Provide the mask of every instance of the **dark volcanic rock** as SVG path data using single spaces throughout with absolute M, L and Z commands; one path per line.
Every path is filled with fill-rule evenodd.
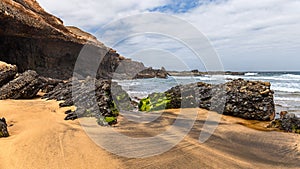
M 1 100 L 6 99 L 30 99 L 36 96 L 36 95 L 40 89 L 41 85 L 41 82 L 39 78 L 38 79 L 38 75 L 35 71 L 29 70 L 17 76 L 16 78 L 0 88 L 0 98 Z
M 42 92 L 48 93 L 49 92 L 53 90 L 59 83 L 63 83 L 63 81 L 62 80 L 49 78 L 43 77 L 40 76 L 39 78 L 42 84 L 41 87 Z
M 17 73 L 17 67 L 14 65 L 7 64 L 3 62 L 0 61 L 0 87 L 7 83 L 14 78 L 14 77 Z
M 149 97 L 141 101 L 139 106 L 140 110 L 156 110 L 162 106 L 167 109 L 174 108 L 187 108 L 198 107 L 214 111 L 228 115 L 239 117 L 246 119 L 261 120 L 273 120 L 275 115 L 275 109 L 273 97 L 273 91 L 270 90 L 270 83 L 255 81 L 246 81 L 242 79 L 234 80 L 222 85 L 213 85 L 200 82 L 197 83 L 174 87 L 167 91 L 161 94 L 156 93 L 149 95 Z
M 9 135 L 7 128 L 7 124 L 5 118 L 0 118 L 0 138 L 3 137 L 8 137 Z
M 138 79 L 153 78 L 166 78 L 168 77 L 168 73 L 164 68 L 158 69 L 154 69 L 150 67 L 150 68 L 145 69 L 137 73 L 135 77 L 133 78 Z
M 278 128 L 287 132 L 291 132 L 300 134 L 300 118 L 298 118 L 295 114 L 286 112 L 287 111 L 284 111 L 280 113 L 280 118 L 278 119 L 273 120 L 268 127 L 271 128 Z
M 65 120 L 73 120 L 80 117 L 93 117 L 97 118 L 99 124 L 102 125 L 113 124 L 117 122 L 117 118 L 120 110 L 127 110 L 132 109 L 130 102 L 131 101 L 127 93 L 116 83 L 109 80 L 99 80 L 88 78 L 84 80 L 75 80 L 64 83 L 60 83 L 49 93 L 45 94 L 43 98 L 58 100 L 64 100 L 64 102 L 60 104 L 61 107 L 65 107 L 75 105 L 76 107 L 76 112 L 68 111 L 66 112 L 67 116 L 66 116 Z
M 273 97 L 274 92 L 270 89 L 271 85 L 269 82 L 251 81 L 247 81 L 240 79 L 234 80 L 230 82 L 226 83 L 226 90 L 227 96 L 225 110 L 222 114 L 235 116 L 247 119 L 262 120 L 273 120 L 275 116 L 274 95 Z
M 146 68 L 143 63 L 139 62 L 135 62 L 130 59 L 124 59 L 122 60 L 121 60 L 118 66 L 113 74 L 113 79 L 132 79 L 141 71 L 146 69 Z

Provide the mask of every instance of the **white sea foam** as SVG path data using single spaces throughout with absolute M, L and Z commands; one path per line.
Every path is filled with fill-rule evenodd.
M 282 75 L 268 76 L 258 75 L 260 76 L 256 75 L 247 75 L 245 74 L 244 76 L 238 75 L 226 75 L 224 76 L 228 79 L 235 79 L 242 78 L 248 80 L 254 80 L 271 81 L 300 81 L 300 75 L 288 74 Z
M 300 92 L 300 83 L 285 83 L 281 82 L 283 83 L 273 83 L 271 87 L 272 90 L 280 92 L 298 93 Z
M 275 95 L 275 100 L 280 101 L 291 101 L 300 102 L 300 97 L 276 97 Z
M 131 91 L 127 91 L 128 95 L 132 98 L 136 97 L 141 99 L 142 98 L 148 97 L 147 96 L 151 93 L 147 92 L 143 92 Z
M 299 79 L 300 81 L 300 75 L 290 74 L 285 74 L 280 76 L 286 78 L 291 79 Z
M 255 76 L 259 74 L 257 73 L 253 73 L 249 72 L 244 74 L 246 75 L 244 76 Z

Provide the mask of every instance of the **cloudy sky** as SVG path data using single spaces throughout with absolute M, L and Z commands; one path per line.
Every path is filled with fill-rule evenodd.
M 97 36 L 99 40 L 114 48 L 121 54 L 127 57 L 142 61 L 149 66 L 157 67 L 164 66 L 168 69 L 204 69 L 207 64 L 205 60 L 197 59 L 190 46 L 185 45 L 175 36 L 174 38 L 157 34 L 134 34 L 135 27 L 143 23 L 147 23 L 144 28 L 153 28 L 157 29 L 159 22 L 161 29 L 167 29 L 171 32 L 175 32 L 179 29 L 184 33 L 189 32 L 191 27 L 195 27 L 200 32 L 207 38 L 219 56 L 222 64 L 225 70 L 238 71 L 300 71 L 300 1 L 298 0 L 145 0 L 141 1 L 135 0 L 63 0 L 38 0 L 39 3 L 49 12 L 59 17 L 64 21 L 65 25 L 73 25 L 78 27 Z M 162 13 L 177 17 L 188 25 L 186 29 L 178 25 L 179 23 L 166 20 L 162 17 L 146 20 L 142 15 L 139 20 L 132 16 L 147 14 L 151 13 Z M 110 37 L 119 37 L 122 39 L 117 43 L 110 43 L 111 39 L 107 39 L 108 32 Z M 194 36 L 194 45 L 202 46 L 199 40 L 200 36 Z M 129 21 L 123 18 L 133 18 Z M 118 34 L 114 36 L 110 33 Z

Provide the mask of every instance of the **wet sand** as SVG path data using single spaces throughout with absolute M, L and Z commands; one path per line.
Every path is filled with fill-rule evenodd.
M 275 131 L 265 128 L 266 123 L 254 121 L 249 121 L 233 117 L 223 116 L 218 127 L 210 138 L 204 143 L 199 143 L 198 139 L 204 123 L 207 117 L 208 111 L 200 109 L 196 109 L 198 113 L 197 119 L 192 129 L 186 137 L 178 144 L 167 152 L 147 158 L 127 158 L 118 156 L 108 152 L 96 144 L 84 131 L 79 120 L 71 121 L 64 121 L 64 109 L 59 109 L 58 102 L 36 99 L 34 100 L 8 100 L 0 101 L 0 116 L 6 117 L 9 126 L 10 137 L 0 139 L 0 168 L 8 168 L 12 169 L 17 168 L 52 168 L 56 169 L 71 168 L 88 168 L 86 169 L 113 168 L 300 168 L 300 135 Z M 152 123 L 144 124 L 127 121 L 124 117 L 120 117 L 120 123 L 114 127 L 115 131 L 134 138 L 143 138 L 156 136 L 164 131 L 168 130 L 178 116 L 180 110 L 168 110 Z M 126 148 L 128 151 L 135 149 L 137 145 L 132 145 Z M 96 130 L 100 126 L 90 125 L 92 129 Z M 185 111 L 196 111 L 194 110 L 185 109 Z M 110 140 L 122 142 L 124 140 Z M 87 119 L 90 121 L 96 121 L 93 119 Z M 145 146 L 145 151 L 149 148 Z M 105 130 L 108 128 L 101 128 Z

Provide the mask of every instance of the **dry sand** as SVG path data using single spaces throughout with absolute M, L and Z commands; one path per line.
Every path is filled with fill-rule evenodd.
M 208 111 L 199 109 L 196 109 L 199 113 L 194 126 L 187 136 L 177 145 L 169 151 L 162 154 L 147 158 L 137 159 L 120 157 L 112 154 L 97 146 L 86 134 L 82 128 L 78 120 L 72 121 L 64 121 L 64 109 L 59 109 L 57 101 L 46 101 L 39 99 L 33 100 L 10 100 L 0 101 L 0 116 L 6 117 L 9 126 L 10 137 L 0 139 L 0 169 L 29 168 L 58 168 L 80 168 L 84 169 L 119 168 L 300 168 L 300 135 L 293 134 L 274 131 L 264 131 L 267 123 L 263 123 L 255 121 L 248 121 L 232 117 L 223 116 L 220 124 L 211 138 L 206 142 L 202 144 L 198 142 L 198 137 L 207 116 Z M 128 121 L 121 117 L 121 121 L 114 129 L 123 134 L 133 137 L 149 137 L 154 136 L 168 129 L 177 117 L 179 110 L 169 110 L 154 122 L 150 124 L 140 124 Z
M 9 100 L 0 101 L 0 115 L 6 118 L 9 125 L 14 125 L 8 128 L 8 129 L 11 136 L 7 138 L 0 138 L 0 169 L 13 169 L 17 168 L 24 169 L 77 169 L 123 168 L 117 157 L 114 157 L 94 144 L 85 133 L 77 121 L 64 121 L 64 109 L 59 109 L 58 103 L 55 101 L 46 101 L 39 99 L 34 100 L 21 101 Z

